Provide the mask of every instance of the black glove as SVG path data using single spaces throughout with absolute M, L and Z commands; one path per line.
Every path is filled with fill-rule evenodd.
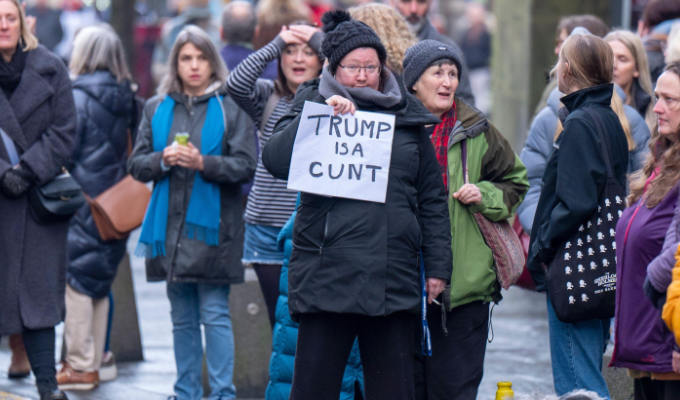
M 650 300 L 654 306 L 658 309 L 662 309 L 665 303 L 666 299 L 666 293 L 659 292 L 651 283 L 646 277 L 643 286 L 643 290 L 645 294 Z
M 7 170 L 0 180 L 0 188 L 5 196 L 12 198 L 17 198 L 24 194 L 32 185 L 34 180 L 34 176 L 31 171 L 19 164 L 11 169 Z

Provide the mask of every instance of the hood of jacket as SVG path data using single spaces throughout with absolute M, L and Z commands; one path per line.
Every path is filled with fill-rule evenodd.
M 448 146 L 450 147 L 463 140 L 463 139 L 475 137 L 488 130 L 489 122 L 482 112 L 457 97 L 454 99 L 456 106 L 456 122 L 449 139 Z
M 123 115 L 130 114 L 134 106 L 134 93 L 131 88 L 129 81 L 118 82 L 109 71 L 97 71 L 96 72 L 77 76 L 73 83 L 73 88 L 78 89 L 83 91 L 98 102 L 106 109 L 110 111 L 115 115 Z

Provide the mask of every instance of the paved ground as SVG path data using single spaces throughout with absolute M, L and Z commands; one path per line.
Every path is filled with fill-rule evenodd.
M 508 380 L 512 382 L 516 394 L 523 394 L 538 398 L 545 394 L 553 393 L 547 335 L 547 320 L 544 295 L 514 288 L 504 293 L 505 298 L 493 311 L 493 324 L 494 338 L 487 348 L 484 378 L 480 387 L 479 400 L 494 399 L 497 381 Z M 104 383 L 92 392 L 69 392 L 70 398 L 76 400 L 100 400 L 109 399 L 134 400 L 138 399 L 161 400 L 171 393 L 175 371 L 172 351 L 171 324 L 169 318 L 169 307 L 162 284 L 145 282 L 142 262 L 133 259 L 133 275 L 138 305 L 145 362 L 118 364 L 119 376 L 115 381 Z M 9 360 L 9 353 L 5 338 L 0 347 L 0 400 L 36 399 L 32 378 L 16 381 L 6 379 Z M 62 343 L 59 337 L 56 343 Z M 58 335 L 62 332 L 59 326 Z

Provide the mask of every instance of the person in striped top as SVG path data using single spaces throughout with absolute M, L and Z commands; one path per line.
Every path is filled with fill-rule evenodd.
M 302 83 L 319 76 L 323 62 L 320 49 L 323 35 L 318 28 L 303 24 L 283 26 L 278 36 L 269 43 L 242 61 L 229 75 L 226 86 L 228 92 L 240 107 L 248 113 L 258 128 L 258 139 L 260 148 L 264 147 L 272 134 L 275 123 L 290 110 L 297 87 Z M 258 277 L 268 310 L 269 317 L 272 329 L 274 325 L 274 318 L 283 253 L 277 246 L 277 235 L 292 213 L 295 207 L 297 193 L 286 188 L 286 181 L 274 178 L 264 167 L 260 155 L 252 187 L 248 197 L 245 214 L 245 235 L 243 256 L 242 260 L 244 264 L 252 264 Z M 278 59 L 278 77 L 275 81 L 258 78 L 270 61 Z

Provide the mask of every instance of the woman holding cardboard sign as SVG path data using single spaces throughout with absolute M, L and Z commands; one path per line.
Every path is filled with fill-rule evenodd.
M 435 399 L 476 399 L 478 386 L 481 381 L 488 329 L 489 303 L 501 298 L 491 250 L 478 227 L 474 213 L 479 213 L 493 222 L 508 219 L 522 199 L 528 187 L 526 169 L 505 139 L 484 115 L 455 96 L 460 76 L 461 55 L 448 45 L 434 40 L 424 40 L 409 48 L 404 59 L 404 84 L 435 115 L 439 116 L 442 122 L 431 128 L 431 138 L 440 168 L 439 175 L 449 191 L 450 223 L 454 264 L 451 278 L 450 303 L 446 305 L 447 318 L 444 330 L 435 306 L 430 304 L 428 312 L 434 353 L 418 367 L 425 383 L 422 398 Z M 463 364 L 454 360 L 466 360 Z
M 412 399 L 414 395 L 413 356 L 416 351 L 414 334 L 421 297 L 419 270 L 421 252 L 425 262 L 429 301 L 435 299 L 443 290 L 451 275 L 450 231 L 445 192 L 434 153 L 423 126 L 439 122 L 413 96 L 405 92 L 393 74 L 385 66 L 386 52 L 377 35 L 367 25 L 351 19 L 347 13 L 339 11 L 325 14 L 323 19 L 326 35 L 321 48 L 328 61 L 320 79 L 304 84 L 299 88 L 292 111 L 280 120 L 272 137 L 263 150 L 263 163 L 272 174 L 281 179 L 288 179 L 294 144 L 305 101 L 333 104 L 337 111 L 351 111 L 335 100 L 348 99 L 360 110 L 394 115 L 395 123 L 384 203 L 303 193 L 294 227 L 293 240 L 294 246 L 289 266 L 289 306 L 292 313 L 300 322 L 291 399 L 334 399 L 338 397 L 343 370 L 354 338 L 358 337 L 365 379 L 366 399 Z

